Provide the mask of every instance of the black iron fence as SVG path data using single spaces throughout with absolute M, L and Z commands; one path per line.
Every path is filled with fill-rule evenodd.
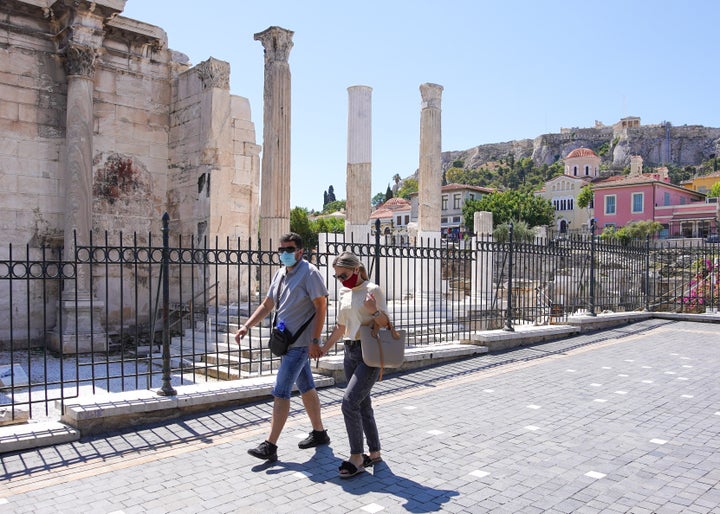
M 272 241 L 201 241 L 170 235 L 165 218 L 162 241 L 153 235 L 96 239 L 85 245 L 76 243 L 72 259 L 61 259 L 62 251 L 9 246 L 0 260 L 0 406 L 14 419 L 47 415 L 57 404 L 81 395 L 158 387 L 160 394 L 174 394 L 174 386 L 211 380 L 230 380 L 274 373 L 279 362 L 266 348 L 269 321 L 252 329 L 239 347 L 234 340 L 235 329 L 255 310 L 280 264 Z M 331 331 L 335 319 L 334 306 L 338 291 L 331 265 L 333 257 L 346 249 L 354 252 L 366 263 L 370 276 L 386 290 L 390 314 L 397 326 L 408 331 L 408 345 L 427 345 L 467 339 L 477 330 L 513 330 L 520 325 L 563 323 L 569 315 L 595 315 L 605 311 L 622 312 L 642 309 L 679 312 L 717 312 L 720 294 L 720 248 L 719 244 L 647 241 L 626 245 L 604 243 L 594 238 L 542 239 L 531 243 L 513 241 L 503 242 L 481 239 L 456 247 L 447 247 L 434 240 L 417 242 L 414 246 L 389 246 L 379 234 L 365 242 L 345 241 L 342 235 L 321 235 L 319 247 L 306 252 L 306 257 L 322 271 L 331 294 L 326 323 L 326 335 Z

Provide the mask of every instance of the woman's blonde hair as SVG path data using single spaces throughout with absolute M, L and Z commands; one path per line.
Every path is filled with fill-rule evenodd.
M 356 255 L 351 252 L 346 251 L 342 253 L 335 257 L 332 264 L 333 267 L 339 267 L 351 269 L 359 268 L 360 277 L 364 280 L 369 280 L 368 275 L 366 269 L 364 265 Z

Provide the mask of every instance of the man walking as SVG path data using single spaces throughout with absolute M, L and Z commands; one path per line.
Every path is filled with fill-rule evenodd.
M 317 359 L 321 357 L 320 339 L 326 315 L 328 291 L 318 268 L 303 259 L 303 242 L 299 235 L 291 232 L 282 236 L 278 250 L 283 267 L 273 277 L 266 297 L 244 324 L 240 325 L 235 336 L 237 344 L 246 335 L 251 327 L 259 323 L 275 309 L 275 324 L 281 324 L 294 335 L 299 334 L 295 342 L 281 359 L 273 391 L 274 400 L 269 437 L 258 446 L 249 450 L 249 454 L 257 458 L 270 461 L 277 461 L 277 443 L 290 411 L 290 400 L 293 384 L 297 384 L 305 408 L 312 425 L 310 435 L 298 444 L 301 449 L 310 448 L 331 442 L 321 420 L 320 403 L 311 371 L 309 358 Z

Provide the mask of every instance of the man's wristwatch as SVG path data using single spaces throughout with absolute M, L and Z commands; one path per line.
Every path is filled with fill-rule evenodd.
M 318 344 L 319 346 L 320 342 L 320 339 L 318 338 L 313 338 L 312 341 L 313 344 Z
M 371 316 L 372 318 L 376 318 L 380 315 L 380 311 L 378 310 L 374 312 Z

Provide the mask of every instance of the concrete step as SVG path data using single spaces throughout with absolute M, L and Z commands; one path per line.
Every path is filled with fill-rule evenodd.
M 44 421 L 17 425 L 11 425 L 0 427 L 0 454 L 45 446 L 48 446 L 70 442 L 78 441 L 82 435 L 79 430 L 57 421 Z

